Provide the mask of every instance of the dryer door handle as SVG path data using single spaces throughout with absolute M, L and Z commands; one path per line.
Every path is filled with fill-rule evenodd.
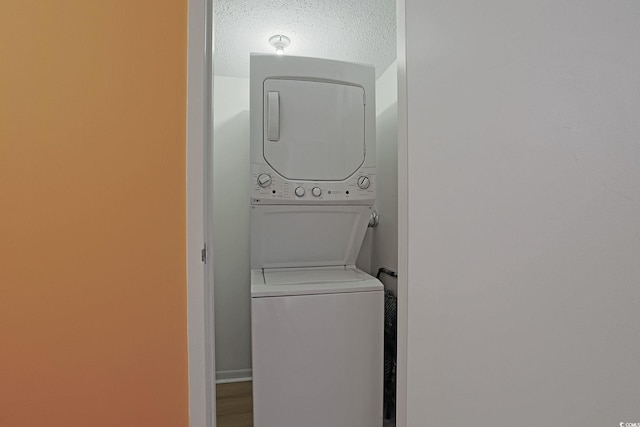
M 270 141 L 279 141 L 280 134 L 279 103 L 279 92 L 275 91 L 269 91 L 267 99 L 267 139 Z

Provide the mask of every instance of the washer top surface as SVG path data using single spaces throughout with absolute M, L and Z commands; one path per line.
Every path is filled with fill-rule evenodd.
M 342 267 L 294 268 L 268 269 L 258 269 L 252 270 L 252 278 L 251 293 L 252 297 L 286 296 L 299 295 L 376 291 L 381 291 L 383 287 L 380 281 L 357 268 L 341 266 Z

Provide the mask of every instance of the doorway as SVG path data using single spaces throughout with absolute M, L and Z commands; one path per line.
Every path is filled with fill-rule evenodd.
M 215 275 L 215 379 L 218 392 L 218 426 L 233 418 L 237 424 L 249 420 L 251 368 L 251 342 L 249 272 L 249 216 L 247 208 L 249 197 L 249 99 L 248 66 L 249 52 L 275 53 L 268 41 L 273 34 L 286 34 L 292 43 L 284 49 L 286 54 L 375 64 L 376 68 L 377 159 L 378 191 L 375 208 L 380 216 L 379 226 L 368 229 L 357 263 L 358 267 L 376 276 L 381 267 L 398 272 L 398 98 L 396 15 L 396 2 L 387 0 L 357 3 L 319 0 L 309 9 L 307 3 L 289 2 L 282 6 L 266 1 L 214 0 L 215 51 L 213 73 L 213 151 L 211 248 Z M 381 274 L 380 279 L 391 293 L 397 296 L 397 279 L 391 275 Z

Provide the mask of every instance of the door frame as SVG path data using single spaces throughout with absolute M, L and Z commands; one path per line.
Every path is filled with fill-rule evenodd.
M 397 139 L 398 161 L 398 265 L 397 297 L 398 299 L 397 338 L 396 399 L 396 427 L 407 427 L 407 381 L 408 317 L 408 236 L 409 231 L 408 216 L 408 190 L 409 182 L 408 163 L 409 155 L 408 132 L 408 103 L 406 43 L 406 0 L 396 0 L 397 76 Z
M 211 216 L 211 196 L 213 165 L 212 135 L 213 55 L 213 0 L 188 0 L 187 61 L 187 82 L 186 167 L 186 253 L 187 299 L 189 427 L 212 427 L 216 426 L 215 383 L 215 350 L 213 264 L 210 248 Z

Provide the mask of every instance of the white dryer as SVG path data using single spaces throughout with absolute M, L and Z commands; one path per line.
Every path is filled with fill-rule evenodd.
M 375 116 L 373 67 L 320 59 L 251 54 L 251 237 L 252 359 L 255 427 L 382 427 L 383 359 L 383 287 L 379 281 L 354 266 L 364 237 L 375 196 Z
M 375 72 L 372 66 L 313 58 L 252 54 L 250 61 L 251 205 L 272 204 L 351 204 L 374 205 L 376 187 L 375 172 Z

